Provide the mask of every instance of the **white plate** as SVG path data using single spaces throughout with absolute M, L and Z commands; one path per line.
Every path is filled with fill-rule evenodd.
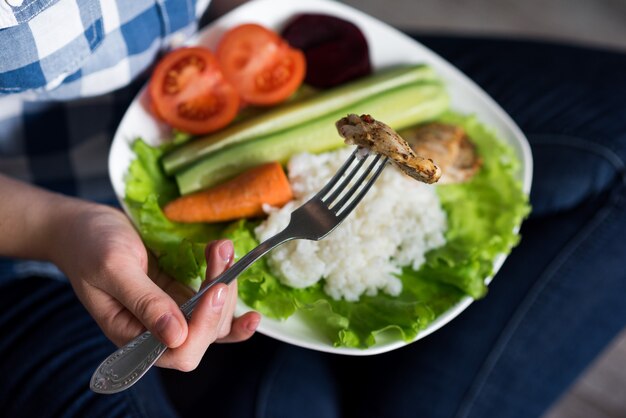
M 220 19 L 194 37 L 189 43 L 199 43 L 212 48 L 225 30 L 235 25 L 246 22 L 255 22 L 274 28 L 279 28 L 294 14 L 306 12 L 324 13 L 337 16 L 352 22 L 363 30 L 369 44 L 372 62 L 375 69 L 403 63 L 428 63 L 444 80 L 451 98 L 451 106 L 456 111 L 476 114 L 481 121 L 494 129 L 500 137 L 510 145 L 520 159 L 522 170 L 518 173 L 525 192 L 529 194 L 532 177 L 532 156 L 525 136 L 505 112 L 481 89 L 452 65 L 419 43 L 391 27 L 361 12 L 337 2 L 325 0 L 257 0 L 243 5 Z M 166 128 L 158 124 L 151 115 L 146 105 L 145 88 L 133 102 L 127 111 L 115 135 L 109 157 L 109 173 L 116 194 L 122 205 L 125 192 L 124 180 L 129 164 L 135 157 L 129 146 L 135 138 L 140 137 L 154 146 L 168 139 Z M 375 345 L 367 349 L 335 348 L 296 315 L 284 321 L 263 318 L 258 331 L 273 338 L 296 345 L 316 350 L 346 355 L 370 355 L 386 352 L 407 345 L 403 341 L 379 339 Z M 420 339 L 438 329 L 458 315 L 473 301 L 467 297 L 437 319 L 418 335 L 415 340 Z M 505 260 L 505 256 L 500 256 L 495 262 L 496 273 Z M 250 309 L 240 302 L 237 309 L 239 313 Z

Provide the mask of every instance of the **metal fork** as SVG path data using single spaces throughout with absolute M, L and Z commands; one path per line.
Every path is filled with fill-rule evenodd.
M 188 319 L 204 293 L 213 286 L 219 283 L 228 284 L 233 280 L 255 261 L 272 249 L 288 241 L 296 239 L 319 240 L 325 237 L 339 225 L 359 203 L 386 166 L 388 158 L 377 154 L 365 154 L 358 147 L 323 189 L 303 205 L 291 213 L 290 222 L 286 228 L 256 247 L 182 305 L 180 309 Z M 167 349 L 165 345 L 147 331 L 113 353 L 100 364 L 91 378 L 90 387 L 95 392 L 105 394 L 117 393 L 128 388 L 138 381 L 154 364 Z

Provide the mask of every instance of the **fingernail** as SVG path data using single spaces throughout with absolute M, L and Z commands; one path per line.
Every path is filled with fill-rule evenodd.
M 169 346 L 175 344 L 179 339 L 182 333 L 182 329 L 178 323 L 173 317 L 171 313 L 166 313 L 161 316 L 158 320 L 155 327 L 158 336 L 160 340 Z
M 219 287 L 219 288 L 213 296 L 212 303 L 212 308 L 215 313 L 220 313 L 224 305 L 226 298 L 226 293 L 227 287 L 223 285 Z
M 260 322 L 260 318 L 256 318 L 251 320 L 250 320 L 247 325 L 247 329 L 252 332 L 254 332 L 257 328 Z
M 226 263 L 230 263 L 231 260 L 233 256 L 234 251 L 233 250 L 233 246 L 231 241 L 224 241 L 219 245 L 218 249 L 218 253 L 222 260 L 226 262 Z

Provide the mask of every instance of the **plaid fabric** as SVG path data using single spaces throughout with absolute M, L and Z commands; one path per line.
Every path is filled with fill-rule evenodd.
M 0 9 L 0 21 L 9 20 L 7 16 L 12 16 L 20 23 L 0 30 L 0 89 L 0 94 L 11 94 L 31 91 L 36 94 L 38 99 L 67 99 L 101 94 L 126 85 L 153 60 L 158 51 L 184 39 L 195 27 L 197 9 L 194 2 L 178 0 L 84 0 L 26 1 L 12 13 Z M 6 7 L 8 1 L 14 2 L 19 0 L 3 0 L 0 4 Z
M 24 180 L 54 191 L 115 205 L 114 195 L 108 178 L 107 161 L 110 143 L 124 111 L 145 80 L 148 68 L 162 51 L 179 44 L 195 31 L 197 20 L 208 4 L 207 0 L 50 0 L 0 0 L 0 133 L 0 173 Z M 17 263 L 0 259 L 0 278 L 39 274 L 60 275 L 53 267 L 43 263 L 29 262 Z

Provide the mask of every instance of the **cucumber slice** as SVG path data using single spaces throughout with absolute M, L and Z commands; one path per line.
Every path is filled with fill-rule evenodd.
M 422 65 L 394 67 L 329 90 L 323 91 L 307 99 L 281 105 L 271 109 L 257 116 L 232 125 L 220 131 L 205 137 L 196 139 L 173 150 L 163 157 L 163 167 L 167 174 L 173 174 L 209 154 L 233 144 L 283 131 L 309 121 L 347 107 L 368 98 L 402 86 L 422 81 L 431 82 L 437 79 L 433 70 L 429 67 Z
M 375 96 L 332 112 L 298 126 L 256 139 L 233 144 L 214 152 L 176 175 L 180 193 L 187 194 L 222 182 L 251 167 L 271 161 L 278 161 L 284 164 L 294 154 L 303 152 L 320 153 L 343 146 L 343 141 L 336 131 L 335 121 L 349 113 L 364 114 L 366 113 L 398 130 L 435 118 L 448 108 L 449 100 L 443 85 L 438 82 L 423 83 L 423 82 L 401 87 Z

